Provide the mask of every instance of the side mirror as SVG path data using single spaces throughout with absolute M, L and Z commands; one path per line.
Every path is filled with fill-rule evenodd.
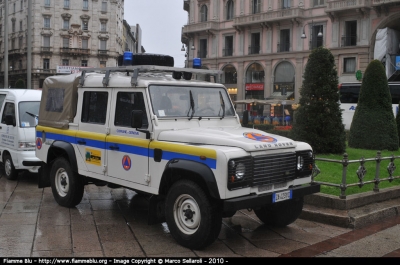
M 6 125 L 11 125 L 15 127 L 16 125 L 16 123 L 13 115 L 6 115 L 5 117 L 5 121 Z
M 134 128 L 141 128 L 143 125 L 143 111 L 141 110 L 133 110 L 131 113 L 131 127 Z
M 242 122 L 244 126 L 248 125 L 249 119 L 248 121 L 249 116 L 248 118 L 249 113 L 248 115 L 248 110 L 244 110 L 243 113 L 243 115 Z

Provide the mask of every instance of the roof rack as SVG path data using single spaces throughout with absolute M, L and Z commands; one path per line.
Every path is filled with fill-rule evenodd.
M 86 74 L 93 72 L 101 73 L 105 73 L 103 80 L 103 86 L 107 87 L 109 82 L 110 74 L 113 72 L 120 72 L 128 74 L 132 72 L 131 85 L 136 87 L 137 83 L 137 79 L 139 75 L 139 72 L 145 73 L 146 72 L 171 72 L 174 79 L 179 79 L 183 76 L 185 80 L 190 80 L 193 74 L 204 74 L 213 75 L 215 82 L 220 83 L 222 72 L 221 70 L 212 70 L 189 68 L 183 68 L 162 66 L 148 65 L 136 65 L 134 66 L 105 67 L 103 68 L 80 68 L 81 74 L 79 84 L 83 87 Z

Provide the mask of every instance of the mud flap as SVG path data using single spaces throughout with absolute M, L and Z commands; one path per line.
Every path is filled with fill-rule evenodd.
M 165 222 L 165 197 L 160 195 L 152 195 L 149 200 L 148 209 L 148 225 L 151 225 Z
M 49 187 L 51 186 L 50 179 L 50 175 L 49 177 L 51 167 L 47 164 L 43 162 L 42 162 L 40 167 L 38 171 L 39 174 L 38 179 L 38 188 L 42 188 Z

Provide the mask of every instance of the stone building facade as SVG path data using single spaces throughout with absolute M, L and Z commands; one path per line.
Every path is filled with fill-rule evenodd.
M 32 47 L 31 51 L 32 65 L 32 88 L 41 88 L 44 80 L 48 76 L 66 72 L 73 67 L 93 67 L 116 66 L 116 59 L 122 52 L 125 46 L 123 35 L 124 25 L 123 21 L 124 13 L 124 0 L 32 0 Z M 28 27 L 27 23 L 28 13 L 28 0 L 8 0 L 8 17 L 5 17 L 5 0 L 1 0 L 0 5 L 1 12 L 0 25 L 1 38 L 0 43 L 1 70 L 0 77 L 1 87 L 8 86 L 3 82 L 5 67 L 8 67 L 9 86 L 13 87 L 18 80 L 27 81 L 27 41 Z M 8 65 L 4 65 L 4 58 L 7 54 L 4 48 L 4 41 L 8 42 Z M 8 37 L 4 33 L 4 24 L 6 18 L 8 22 Z
M 400 0 L 255 0 L 183 0 L 183 7 L 188 13 L 188 24 L 182 27 L 182 41 L 185 45 L 188 58 L 188 66 L 192 65 L 193 58 L 202 58 L 203 68 L 224 70 L 224 82 L 233 100 L 257 98 L 258 99 L 270 99 L 299 100 L 303 74 L 311 49 L 321 46 L 329 48 L 334 55 L 340 82 L 356 81 L 356 71 L 364 72 L 369 62 L 374 59 L 374 55 L 377 33 L 381 29 L 388 28 L 397 34 L 394 41 L 399 45 L 400 37 Z M 388 78 L 392 74 L 396 55 L 400 55 L 400 48 L 396 47 L 391 53 L 387 52 L 385 58 L 389 73 Z

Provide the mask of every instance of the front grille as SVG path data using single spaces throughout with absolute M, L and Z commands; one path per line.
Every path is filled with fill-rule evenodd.
M 257 186 L 267 184 L 289 181 L 296 178 L 296 155 L 295 151 L 290 153 L 286 153 L 270 155 L 257 156 L 253 157 L 253 181 L 251 186 Z

